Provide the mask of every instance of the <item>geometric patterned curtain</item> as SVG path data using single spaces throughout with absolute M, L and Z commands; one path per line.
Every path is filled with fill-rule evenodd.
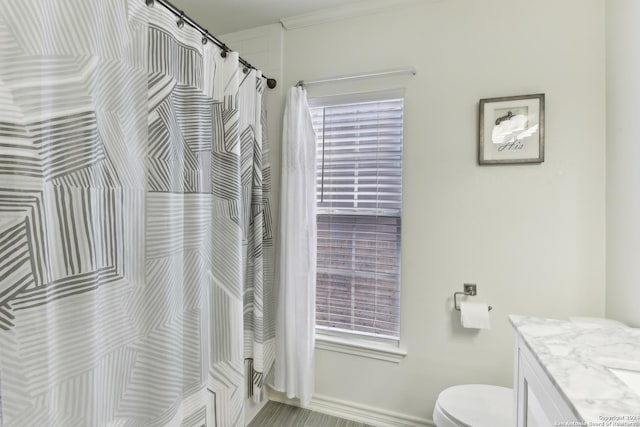
M 200 34 L 187 26 L 178 29 L 175 17 L 160 6 L 147 7 L 144 0 L 0 0 L 0 259 L 0 426 L 242 426 L 245 395 L 261 396 L 263 377 L 273 364 L 272 234 L 269 198 L 271 185 L 262 97 L 265 85 L 259 71 L 244 72 L 235 53 L 223 58 L 213 43 L 202 44 Z

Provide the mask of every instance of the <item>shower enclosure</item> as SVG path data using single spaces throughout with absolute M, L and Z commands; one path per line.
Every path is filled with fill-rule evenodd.
M 266 83 L 260 72 L 239 63 L 239 56 L 204 41 L 200 31 L 177 23 L 176 17 L 160 4 L 141 0 L 0 0 L 0 287 L 0 426 L 242 426 L 244 397 L 252 395 L 259 400 L 264 377 L 273 363 L 272 231 L 270 209 L 270 169 L 262 98 Z

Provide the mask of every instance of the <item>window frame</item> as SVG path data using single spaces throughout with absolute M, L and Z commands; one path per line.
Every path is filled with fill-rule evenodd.
M 402 315 L 401 299 L 399 296 L 398 317 L 398 325 L 399 329 L 398 338 L 386 338 L 363 332 L 354 332 L 317 325 L 315 329 L 316 339 L 316 348 L 392 362 L 399 363 L 408 353 L 401 347 L 402 337 L 401 319 Z M 308 99 L 309 108 L 316 108 L 399 99 L 403 100 L 402 110 L 403 114 L 402 123 L 403 131 L 405 120 L 405 89 L 392 89 L 391 90 L 373 91 L 335 95 L 312 97 Z M 400 231 L 400 244 L 398 258 L 400 264 L 402 259 L 402 220 L 403 214 L 401 209 L 399 217 Z M 398 293 L 402 286 L 401 264 L 398 268 Z M 400 165 L 400 172 L 404 177 L 404 164 Z M 402 145 L 404 153 L 404 131 L 403 133 Z M 404 192 L 403 184 L 401 194 Z

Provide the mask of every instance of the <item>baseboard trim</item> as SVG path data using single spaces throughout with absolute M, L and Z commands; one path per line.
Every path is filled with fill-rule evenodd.
M 321 413 L 338 417 L 379 427 L 436 427 L 432 420 L 412 416 L 361 404 L 348 401 L 320 395 L 314 395 L 307 409 Z M 282 393 L 269 389 L 268 396 L 269 400 L 294 406 L 300 406 L 298 399 L 289 399 Z

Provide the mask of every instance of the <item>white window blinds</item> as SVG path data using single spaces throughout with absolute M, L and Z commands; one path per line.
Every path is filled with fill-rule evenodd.
M 318 224 L 316 320 L 319 329 L 351 333 L 394 340 L 399 340 L 400 261 L 402 186 L 403 98 L 396 96 L 382 95 L 378 93 L 369 95 L 372 99 L 349 102 L 343 97 L 328 101 L 312 100 L 312 118 L 317 137 L 317 187 Z

